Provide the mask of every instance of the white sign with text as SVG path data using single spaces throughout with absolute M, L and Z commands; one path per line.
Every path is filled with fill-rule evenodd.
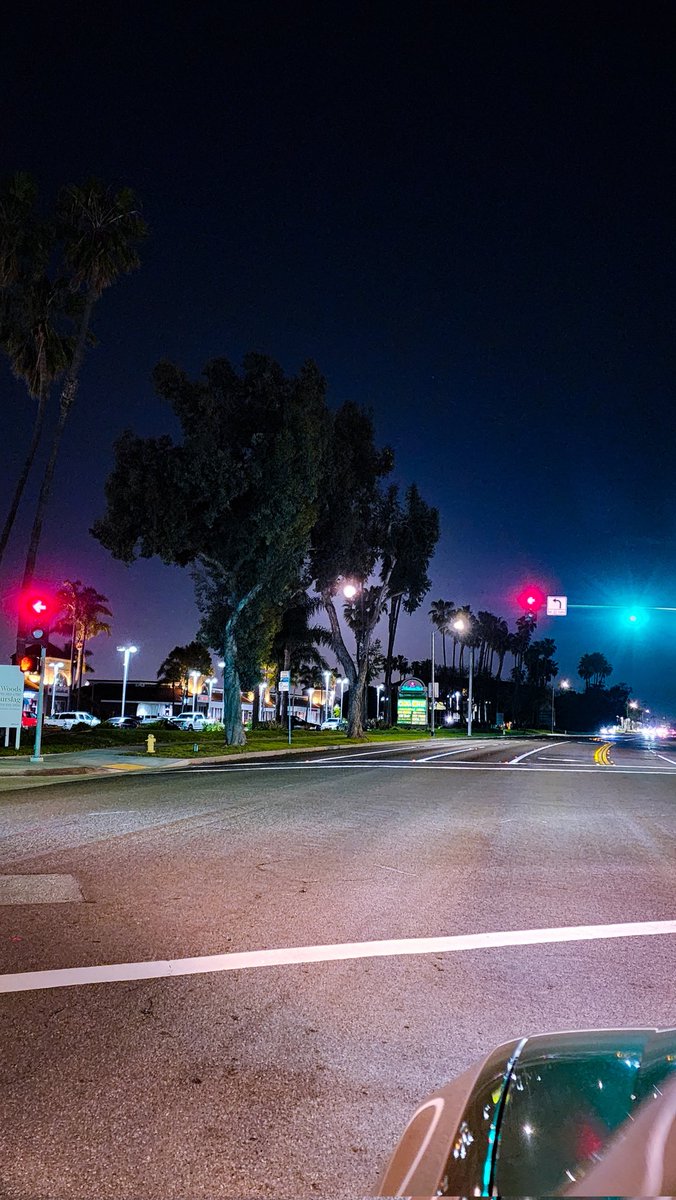
M 0 728 L 16 728 L 21 726 L 23 705 L 24 675 L 18 666 L 0 665 Z

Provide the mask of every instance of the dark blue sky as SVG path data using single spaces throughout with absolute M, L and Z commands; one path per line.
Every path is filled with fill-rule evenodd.
M 194 636 L 196 617 L 189 576 L 153 563 L 116 565 L 86 532 L 101 508 L 113 440 L 126 425 L 150 434 L 171 426 L 148 381 L 155 362 L 166 355 L 195 373 L 209 356 L 266 350 L 292 370 L 312 356 L 329 379 L 332 401 L 355 399 L 373 408 L 379 436 L 396 450 L 398 479 L 415 480 L 441 511 L 443 535 L 432 569 L 432 594 L 515 618 L 512 595 L 529 576 L 581 603 L 676 604 L 676 441 L 673 434 L 674 350 L 674 7 L 658 2 L 626 13 L 616 4 L 455 3 L 412 5 L 396 16 L 393 5 L 227 4 L 91 7 L 66 3 L 44 13 L 28 8 L 4 30 L 2 59 L 3 170 L 32 170 L 46 193 L 91 173 L 138 190 L 151 231 L 140 274 L 123 280 L 102 301 L 95 321 L 99 345 L 90 355 L 61 461 L 39 566 L 44 577 L 78 576 L 109 594 L 115 614 L 115 638 L 94 644 L 97 674 L 113 671 L 116 641 L 131 637 L 139 643 L 138 674 L 152 677 L 168 648 Z M 581 652 L 600 648 L 646 704 L 676 708 L 676 614 L 657 617 L 633 632 L 610 610 L 541 624 L 559 643 L 561 669 L 572 676 Z M 3 368 L 3 503 L 26 445 L 31 416 L 21 389 Z M 428 604 L 402 627 L 400 649 L 417 658 L 428 653 Z M 27 505 L 5 564 L 3 597 L 14 587 L 31 514 Z

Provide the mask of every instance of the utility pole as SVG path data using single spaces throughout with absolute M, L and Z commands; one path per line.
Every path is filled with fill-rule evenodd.
M 430 723 L 431 737 L 435 737 L 435 659 L 434 630 L 431 634 L 431 721 Z
M 468 737 L 472 736 L 473 695 L 474 654 L 474 645 L 470 649 L 469 677 L 468 686 L 468 705 L 467 728 Z

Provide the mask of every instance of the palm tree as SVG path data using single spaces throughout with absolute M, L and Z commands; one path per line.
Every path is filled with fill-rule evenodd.
M 62 616 L 55 627 L 58 632 L 71 634 L 70 690 L 72 694 L 74 675 L 77 679 L 77 706 L 80 704 L 82 677 L 85 670 L 86 645 L 90 639 L 104 633 L 110 636 L 111 630 L 110 624 L 100 618 L 113 615 L 108 605 L 108 598 L 91 586 L 83 587 L 81 580 L 66 580 L 56 594 Z M 74 660 L 77 656 L 77 664 L 74 670 Z M 69 706 L 71 701 L 69 693 Z
M 70 273 L 70 288 L 82 298 L 81 314 L 72 352 L 61 393 L 58 420 L 54 431 L 51 450 L 43 476 L 25 564 L 22 588 L 28 587 L 33 579 L 43 524 L 64 429 L 76 397 L 86 345 L 90 337 L 90 326 L 93 309 L 103 292 L 115 282 L 120 275 L 138 268 L 139 262 L 136 246 L 148 232 L 131 189 L 124 189 L 115 194 L 95 179 L 82 186 L 70 186 L 61 193 L 57 208 L 58 231 L 63 240 L 65 262 Z
M 207 648 L 200 642 L 194 641 L 184 646 L 175 646 L 158 668 L 157 677 L 159 681 L 171 685 L 175 692 L 177 686 L 181 686 L 183 702 L 188 692 L 190 675 L 192 671 L 197 671 L 203 679 L 211 676 L 213 671 L 211 657 Z
M 429 614 L 432 623 L 442 635 L 442 651 L 444 668 L 447 668 L 446 653 L 446 636 L 450 629 L 450 622 L 454 614 L 454 602 L 441 599 L 432 602 Z
M 589 690 L 590 686 L 602 686 L 603 682 L 612 672 L 613 668 L 604 655 L 598 651 L 581 655 L 578 667 L 578 673 L 585 682 L 585 690 Z
M 11 179 L 0 198 L 0 347 L 7 356 L 13 374 L 24 382 L 30 398 L 38 402 L 28 449 L 0 536 L 0 563 L 4 554 L 41 437 L 48 397 L 53 383 L 67 367 L 72 344 L 61 328 L 63 316 L 73 315 L 73 298 L 62 279 L 52 281 L 46 271 L 54 248 L 54 231 L 37 217 L 35 210 L 37 191 L 33 180 L 28 175 L 18 174 Z

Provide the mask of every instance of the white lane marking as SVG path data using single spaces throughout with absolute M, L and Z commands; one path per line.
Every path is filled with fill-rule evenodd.
M 275 766 L 271 765 L 229 766 L 225 768 L 198 767 L 188 771 L 192 777 L 206 773 L 223 774 L 227 772 L 265 771 L 271 772 L 326 770 L 373 769 L 385 770 L 400 769 L 411 770 L 450 771 L 459 770 L 510 771 L 525 773 L 541 772 L 570 774 L 579 773 L 588 773 L 600 777 L 597 768 L 592 764 L 587 766 L 583 764 L 576 767 L 535 766 L 528 763 L 513 765 L 508 763 L 448 762 L 439 763 L 429 766 L 421 766 L 418 760 L 404 760 L 397 762 L 354 762 L 331 764 L 321 764 L 310 762 Z M 676 775 L 676 770 L 658 766 L 650 767 L 637 765 L 625 768 L 614 767 L 612 775 L 635 775 L 648 774 L 656 776 Z
M 671 759 L 665 755 L 661 754 L 656 751 L 652 751 L 655 757 L 659 758 L 675 766 L 676 766 L 676 760 Z
M 445 936 L 413 938 L 255 950 L 178 959 L 104 965 L 0 975 L 0 993 L 156 978 L 160 978 L 267 967 L 409 955 L 418 955 L 504 947 L 676 934 L 676 920 L 623 923 L 491 932 Z
M 580 766 L 578 765 L 583 765 L 583 760 L 578 758 L 574 759 L 558 757 L 547 757 L 543 755 L 539 761 L 544 762 L 555 763 L 561 765 L 566 764 Z
M 534 754 L 539 753 L 545 750 L 551 750 L 558 746 L 567 745 L 567 742 L 561 742 L 557 743 L 546 743 L 522 754 L 510 760 L 510 763 L 515 764 L 520 762 Z
M 375 750 L 371 750 L 366 746 L 356 751 L 331 756 L 327 758 L 316 759 L 313 755 L 312 758 L 304 761 L 313 761 L 321 764 L 329 762 L 357 759 L 367 756 L 371 756 L 394 753 L 401 749 L 415 748 L 422 745 L 422 740 L 415 740 L 397 743 L 393 743 L 386 747 Z
M 483 749 L 494 744 L 492 741 L 477 741 L 475 742 L 469 742 L 463 745 L 460 749 L 448 750 L 431 755 L 416 759 L 415 761 L 421 763 L 430 762 L 466 752 L 472 749 Z M 496 749 L 503 749 L 504 742 L 496 746 Z

